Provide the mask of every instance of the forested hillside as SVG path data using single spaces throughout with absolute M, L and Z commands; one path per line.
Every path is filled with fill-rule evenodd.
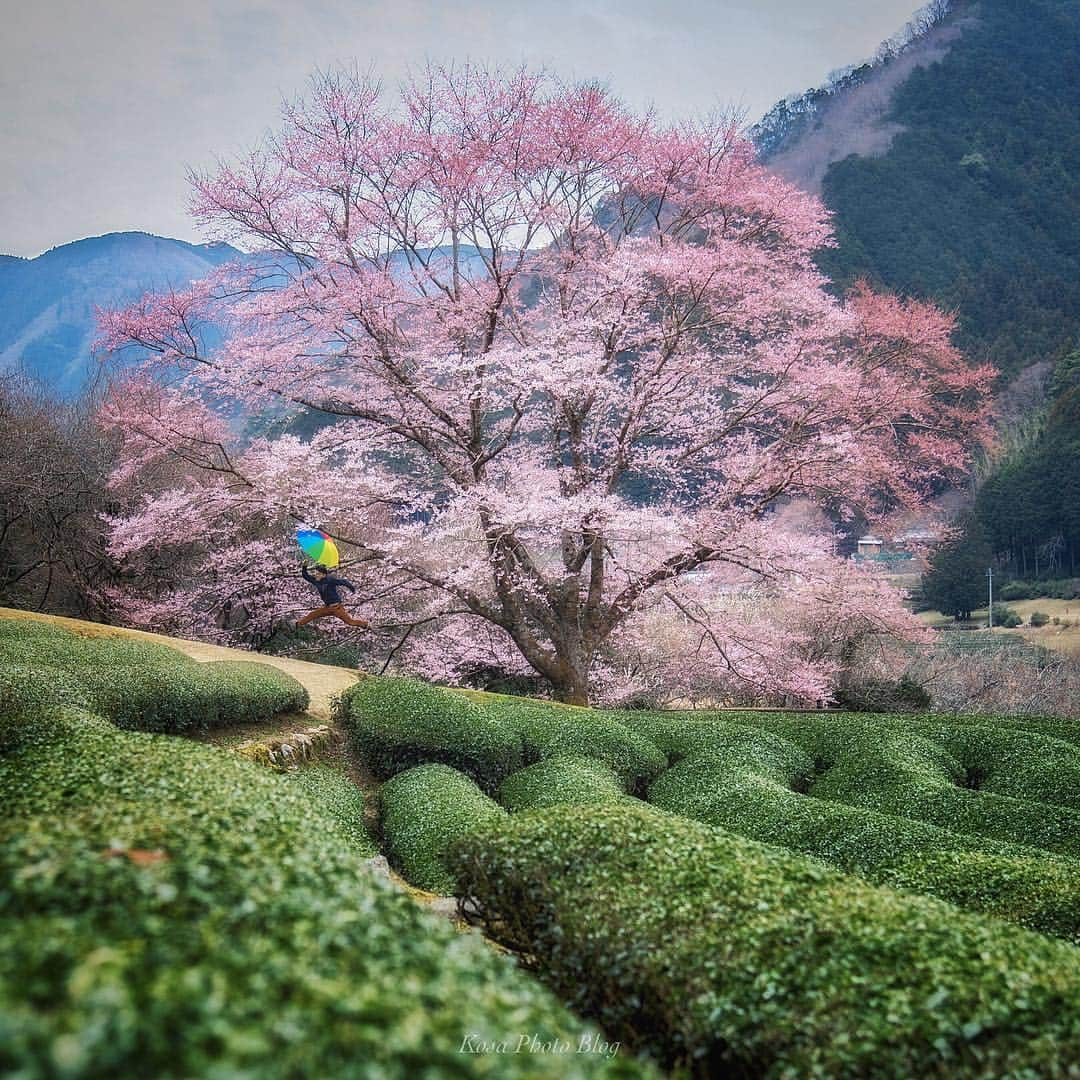
M 1042 433 L 1026 445 L 1005 456 L 976 494 L 975 513 L 983 532 L 1009 571 L 1020 578 L 1075 577 L 1080 566 L 1080 352 L 1074 352 L 1058 362 L 1050 388 L 1050 400 Z
M 887 120 L 900 128 L 887 153 L 877 157 L 851 156 L 830 166 L 823 180 L 823 196 L 835 215 L 839 246 L 822 254 L 822 268 L 842 285 L 864 276 L 890 289 L 932 299 L 960 315 L 958 343 L 978 360 L 990 360 L 1008 377 L 1035 361 L 1060 358 L 1076 341 L 1080 315 L 1080 78 L 1075 60 L 1080 50 L 1080 0 L 984 0 L 955 6 L 951 19 L 964 21 L 964 29 L 941 62 L 917 68 L 895 92 Z
M 1080 549 L 1080 411 L 1076 349 L 1080 339 L 1080 46 L 1080 0 L 958 0 L 924 9 L 894 43 L 886 43 L 872 61 L 830 80 L 823 88 L 779 104 L 753 131 L 762 154 L 780 174 L 818 188 L 834 216 L 838 244 L 818 256 L 823 270 L 843 289 L 862 277 L 887 289 L 933 301 L 958 315 L 957 341 L 974 362 L 989 361 L 1001 371 L 1001 454 L 979 487 L 971 519 L 1008 575 L 1026 579 L 1074 576 Z

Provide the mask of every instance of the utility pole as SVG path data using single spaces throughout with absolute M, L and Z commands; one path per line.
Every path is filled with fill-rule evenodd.
M 988 567 L 986 572 L 988 580 L 988 616 L 989 620 L 988 625 L 991 630 L 993 629 L 993 574 L 992 567 Z

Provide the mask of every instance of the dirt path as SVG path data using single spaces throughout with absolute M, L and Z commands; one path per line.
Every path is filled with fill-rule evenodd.
M 53 623 L 87 636 L 124 636 L 141 638 L 170 646 L 200 662 L 227 660 L 256 661 L 278 668 L 293 676 L 307 688 L 311 699 L 308 714 L 322 720 L 330 720 L 330 698 L 354 683 L 359 673 L 354 670 L 263 654 L 126 628 L 93 623 L 64 617 L 47 615 L 0 607 L 0 618 L 18 618 Z

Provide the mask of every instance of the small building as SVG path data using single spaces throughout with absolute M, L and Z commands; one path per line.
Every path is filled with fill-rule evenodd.
M 867 557 L 881 555 L 883 548 L 883 540 L 872 535 L 867 535 L 859 538 L 857 553 L 859 557 Z
M 893 546 L 896 551 L 922 551 L 936 546 L 942 540 L 940 531 L 924 527 L 914 527 L 900 533 L 893 537 Z

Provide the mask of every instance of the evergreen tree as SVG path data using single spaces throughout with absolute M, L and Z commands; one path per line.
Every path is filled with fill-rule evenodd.
M 958 620 L 971 620 L 972 612 L 986 602 L 987 586 L 986 572 L 992 561 L 992 551 L 977 521 L 969 518 L 958 537 L 944 545 L 935 553 L 929 572 L 923 577 L 922 598 L 925 603 Z

